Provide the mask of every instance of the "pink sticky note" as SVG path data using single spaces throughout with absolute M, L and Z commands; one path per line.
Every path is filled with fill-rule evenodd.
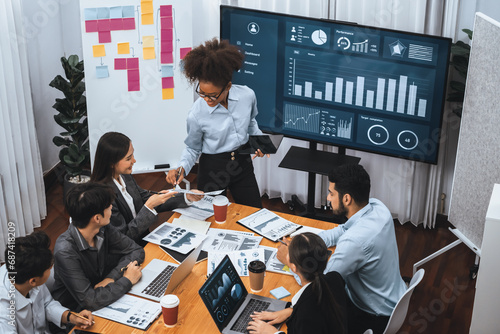
M 139 58 L 127 58 L 127 69 L 138 69 L 139 67 Z
M 129 79 L 128 82 L 128 91 L 140 91 L 140 82 L 138 81 L 134 81 Z
M 115 19 L 111 19 L 110 22 L 110 30 L 113 31 L 123 30 L 123 19 L 121 18 L 117 18 Z
M 173 63 L 173 54 L 170 52 L 162 52 L 161 55 L 161 63 L 164 64 L 169 64 Z
M 98 30 L 97 24 L 97 20 L 87 20 L 89 21 L 85 21 L 86 32 L 88 33 L 97 32 Z
M 173 41 L 163 41 L 162 39 L 161 44 L 161 52 L 173 52 Z
M 174 88 L 174 78 L 172 77 L 165 77 L 163 78 L 162 79 L 162 89 L 167 88 Z
M 187 47 L 185 48 L 180 48 L 180 59 L 183 59 L 184 58 L 186 54 L 190 52 L 192 48 L 191 47 Z
M 111 41 L 111 32 L 109 31 L 101 31 L 97 33 L 99 34 L 98 35 L 99 43 L 101 44 L 106 43 L 110 43 Z
M 135 18 L 124 18 L 122 19 L 123 25 L 123 30 L 134 30 L 135 28 Z
M 101 20 L 97 20 L 97 28 L 99 32 L 106 32 L 110 31 L 110 20 L 108 19 L 99 19 Z
M 162 27 L 161 32 L 161 40 L 164 41 L 172 41 L 173 39 L 173 29 L 163 29 Z
M 162 17 L 161 20 L 161 28 L 164 29 L 172 29 L 173 27 L 173 18 L 171 17 Z
M 172 5 L 162 5 L 164 6 L 160 6 L 160 17 L 164 17 L 168 16 L 171 17 L 172 15 Z
M 128 75 L 128 79 L 134 81 L 138 81 L 140 78 L 140 74 L 138 69 L 130 69 L 128 70 L 127 71 Z
M 114 63 L 114 69 L 117 70 L 122 70 L 127 69 L 127 58 L 115 58 Z

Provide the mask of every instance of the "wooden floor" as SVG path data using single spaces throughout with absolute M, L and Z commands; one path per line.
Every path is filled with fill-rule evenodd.
M 469 248 L 462 243 L 449 251 L 432 260 L 423 266 L 426 272 L 423 280 L 413 293 L 405 322 L 399 333 L 429 333 L 433 334 L 452 333 L 456 334 L 469 333 L 475 289 L 475 281 L 469 279 L 469 269 L 474 263 L 475 255 Z M 458 239 L 448 229 L 448 223 L 439 223 L 437 228 L 432 230 L 423 229 L 421 225 L 416 227 L 409 223 L 402 225 L 395 220 L 395 228 L 400 260 L 400 267 L 402 276 L 412 277 L 413 264 Z M 62 186 L 54 185 L 47 192 L 48 217 L 42 221 L 41 229 L 45 230 L 52 240 L 52 248 L 57 237 L 67 229 L 68 223 L 68 216 L 64 209 L 62 194 Z M 160 190 L 169 188 L 162 173 L 135 175 L 138 184 L 146 189 L 155 190 Z M 270 199 L 263 197 L 263 207 L 279 212 L 294 213 L 279 199 Z M 169 218 L 170 213 L 161 213 L 158 221 L 163 222 Z M 195 181 L 192 176 L 187 179 Z

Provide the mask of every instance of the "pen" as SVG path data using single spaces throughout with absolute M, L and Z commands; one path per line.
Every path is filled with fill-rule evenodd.
M 278 239 L 279 242 L 286 246 L 287 246 L 289 245 L 282 240 L 283 239 Z
M 176 184 L 178 184 L 183 168 L 184 167 L 180 166 L 177 171 L 177 175 Z
M 123 272 L 127 270 L 128 269 L 128 265 L 126 266 L 121 268 L 120 271 L 121 272 Z M 138 264 L 136 264 L 136 266 L 141 266 Z
M 78 314 L 71 311 L 69 311 L 69 313 L 75 316 L 84 320 L 89 320 L 89 319 L 82 316 Z M 92 321 L 92 324 L 95 324 L 95 321 Z

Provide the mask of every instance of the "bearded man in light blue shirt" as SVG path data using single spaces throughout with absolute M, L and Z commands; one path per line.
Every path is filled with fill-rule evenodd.
M 348 218 L 346 223 L 330 230 L 324 231 L 319 234 L 323 239 L 328 247 L 336 246 L 335 251 L 328 263 L 325 272 L 336 271 L 342 275 L 346 283 L 346 291 L 351 304 L 348 300 L 348 325 L 349 333 L 361 333 L 370 328 L 376 333 L 383 333 L 394 307 L 406 290 L 406 286 L 400 275 L 398 250 L 395 236 L 394 223 L 390 211 L 380 200 L 369 198 L 370 186 L 370 177 L 361 165 L 342 165 L 329 173 L 329 193 L 327 199 L 331 202 L 333 213 Z

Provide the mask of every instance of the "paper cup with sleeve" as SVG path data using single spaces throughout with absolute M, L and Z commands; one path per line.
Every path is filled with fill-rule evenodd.
M 263 288 L 264 279 L 266 268 L 266 266 L 264 262 L 257 260 L 253 261 L 251 261 L 248 266 L 249 277 L 250 281 L 250 287 L 253 292 L 260 292 Z
M 160 299 L 160 303 L 162 310 L 163 317 L 164 323 L 166 327 L 175 327 L 178 319 L 179 299 L 176 295 L 171 294 L 167 294 Z
M 222 224 L 226 222 L 227 213 L 227 209 L 229 202 L 226 196 L 220 195 L 214 197 L 213 202 L 212 201 L 214 212 L 215 222 L 219 224 Z

